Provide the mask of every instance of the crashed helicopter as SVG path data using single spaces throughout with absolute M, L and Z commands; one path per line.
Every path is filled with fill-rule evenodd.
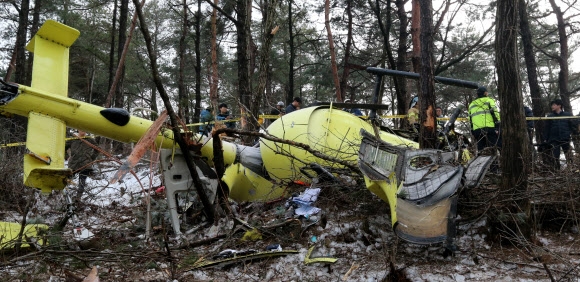
M 393 228 L 398 236 L 413 243 L 426 244 L 452 242 L 458 190 L 464 186 L 475 187 L 494 157 L 481 156 L 473 159 L 466 168 L 457 162 L 457 153 L 438 150 L 421 150 L 417 143 L 394 134 L 378 130 L 368 122 L 344 111 L 327 106 L 316 106 L 293 112 L 274 121 L 265 131 L 272 136 L 309 145 L 312 149 L 335 158 L 359 164 L 368 189 L 390 205 Z M 64 164 L 66 127 L 70 127 L 123 142 L 137 142 L 154 122 L 131 115 L 124 109 L 104 108 L 67 97 L 69 48 L 80 35 L 79 31 L 50 19 L 40 29 L 27 46 L 27 50 L 34 53 L 34 60 L 31 87 L 2 82 L 0 86 L 0 113 L 4 115 L 20 115 L 28 118 L 23 180 L 25 185 L 46 192 L 65 188 L 72 173 Z M 266 201 L 284 196 L 283 184 L 305 177 L 301 170 L 315 164 L 322 167 L 337 167 L 337 165 L 321 159 L 299 147 L 278 143 L 262 138 L 259 147 L 244 146 L 220 140 L 227 169 L 222 179 L 230 189 L 230 198 L 240 201 Z M 193 189 L 191 175 L 170 130 L 162 130 L 154 141 L 162 148 L 161 163 L 172 225 L 176 235 L 181 233 L 175 197 L 177 193 Z M 218 180 L 213 168 L 213 139 L 194 135 L 201 145 L 200 157 L 196 162 L 197 170 L 209 198 L 215 198 Z M 378 104 L 378 93 L 383 75 L 400 75 L 417 79 L 417 74 L 368 67 L 368 72 L 376 76 L 374 104 Z M 436 77 L 437 82 L 464 87 L 477 88 L 477 84 L 465 81 Z M 376 110 L 372 110 L 370 120 L 376 119 Z

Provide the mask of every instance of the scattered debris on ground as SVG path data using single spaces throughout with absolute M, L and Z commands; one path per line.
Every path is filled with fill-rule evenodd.
M 3 281 L 78 281 L 96 275 L 103 281 L 378 281 L 480 281 L 500 280 L 504 281 L 573 280 L 579 277 L 580 252 L 578 226 L 563 203 L 556 209 L 548 209 L 547 188 L 552 186 L 567 187 L 576 178 L 533 176 L 534 211 L 544 224 L 536 229 L 534 241 L 516 246 L 496 243 L 489 232 L 485 210 L 497 194 L 495 175 L 488 175 L 478 191 L 463 191 L 459 200 L 456 244 L 458 249 L 449 256 L 441 244 L 429 246 L 414 245 L 398 239 L 391 228 L 388 205 L 365 189 L 360 179 L 349 178 L 349 182 L 317 185 L 291 185 L 291 197 L 264 203 L 229 203 L 232 215 L 222 214 L 216 224 L 207 226 L 200 209 L 187 203 L 187 196 L 179 198 L 183 234 L 175 237 L 169 222 L 168 206 L 161 189 L 161 181 L 157 173 L 152 173 L 148 163 L 136 166 L 136 174 L 145 185 L 141 187 L 133 176 L 129 174 L 112 186 L 108 181 L 116 171 L 114 164 L 102 163 L 100 177 L 88 181 L 89 188 L 75 211 L 79 222 L 71 222 L 59 233 L 48 233 L 45 242 L 37 241 L 17 252 L 5 251 L 2 255 L 0 275 Z M 61 191 L 47 195 L 35 194 L 36 202 L 28 214 L 28 223 L 52 226 L 66 214 L 67 206 Z M 0 213 L 2 221 L 21 222 L 21 215 L 16 211 L 4 210 Z M 151 200 L 151 235 L 146 239 L 147 199 Z M 552 194 L 557 199 L 577 197 L 577 189 L 567 190 Z M 79 234 L 79 225 L 87 230 Z

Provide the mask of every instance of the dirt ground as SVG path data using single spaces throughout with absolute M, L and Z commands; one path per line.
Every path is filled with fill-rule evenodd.
M 234 216 L 224 216 L 215 225 L 205 226 L 203 215 L 195 208 L 185 212 L 182 229 L 186 231 L 182 236 L 174 237 L 166 212 L 167 207 L 164 197 L 148 189 L 160 186 L 160 180 L 144 165 L 137 174 L 151 196 L 152 229 L 150 238 L 146 239 L 145 219 L 146 207 L 141 187 L 129 175 L 123 183 L 112 185 L 106 179 L 115 171 L 104 166 L 101 178 L 89 180 L 89 190 L 77 209 L 78 223 L 92 232 L 94 236 L 85 240 L 77 240 L 73 234 L 75 222 L 70 221 L 64 231 L 47 235 L 49 244 L 15 252 L 5 250 L 0 258 L 0 281 L 82 281 L 96 265 L 100 281 L 543 281 L 577 281 L 580 277 L 580 238 L 574 220 L 557 220 L 553 217 L 550 225 L 537 223 L 533 228 L 533 239 L 516 244 L 498 243 L 503 234 L 495 234 L 490 225 L 489 202 L 482 200 L 494 191 L 493 176 L 486 179 L 478 191 L 464 191 L 459 197 L 457 250 L 449 256 L 442 245 L 423 246 L 404 242 L 394 235 L 390 222 L 388 205 L 366 190 L 363 185 L 336 185 L 324 187 L 315 205 L 322 212 L 308 218 L 285 219 L 286 209 L 284 200 L 267 203 L 230 203 Z M 266 246 L 279 244 L 284 251 L 296 250 L 296 253 L 206 268 L 194 268 L 203 260 L 211 259 L 225 249 L 266 251 Z M 60 192 L 49 195 L 34 194 L 35 203 L 28 215 L 28 221 L 45 223 L 51 226 L 64 216 L 66 204 Z M 2 221 L 21 221 L 21 211 L 1 210 L 0 215 Z M 317 262 L 306 264 L 305 258 L 337 258 L 336 262 Z M 298 193 L 307 187 L 293 187 Z M 560 180 L 547 181 L 553 185 Z M 254 238 L 243 240 L 244 235 L 249 236 Z

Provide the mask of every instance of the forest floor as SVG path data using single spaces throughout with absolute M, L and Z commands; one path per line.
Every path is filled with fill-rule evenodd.
M 95 235 L 82 241 L 74 234 L 74 222 L 70 221 L 63 232 L 49 235 L 49 244 L 15 252 L 6 250 L 0 257 L 0 281 L 82 281 L 96 265 L 99 281 L 543 281 L 576 281 L 580 279 L 580 235 L 573 219 L 552 216 L 549 224 L 535 224 L 531 241 L 522 241 L 517 244 L 499 243 L 498 235 L 489 226 L 491 200 L 484 200 L 496 190 L 497 175 L 488 175 L 477 191 L 464 191 L 459 198 L 456 242 L 457 250 L 449 256 L 441 244 L 426 246 L 408 243 L 396 237 L 391 226 L 388 205 L 364 188 L 364 184 L 324 186 L 315 206 L 321 209 L 320 213 L 307 219 L 285 220 L 285 200 L 263 204 L 257 203 L 230 203 L 236 219 L 224 216 L 214 225 L 204 227 L 202 215 L 194 211 L 183 224 L 184 235 L 175 238 L 166 213 L 167 206 L 164 197 L 151 190 L 152 233 L 149 239 L 145 238 L 145 221 L 146 207 L 141 187 L 131 174 L 119 183 L 110 184 L 109 180 L 116 170 L 113 165 L 102 164 L 100 179 L 89 179 L 89 188 L 77 210 L 78 223 Z M 195 268 L 202 259 L 210 259 L 225 249 L 264 251 L 268 245 L 279 244 L 284 251 L 296 250 L 296 253 L 213 267 Z M 63 217 L 67 205 L 60 191 L 49 195 L 36 194 L 30 198 L 36 201 L 28 215 L 28 222 L 43 223 L 52 226 Z M 543 189 L 547 186 L 564 188 L 569 179 L 556 175 L 548 177 L 537 177 L 545 182 L 532 182 L 531 189 Z M 148 164 L 137 169 L 137 175 L 146 188 L 161 186 L 159 176 L 151 174 Z M 22 221 L 21 212 L 0 209 L 0 220 L 14 222 Z M 337 258 L 336 262 L 317 262 L 306 264 L 305 258 Z M 243 241 L 243 235 L 260 235 Z M 308 187 L 296 186 L 294 191 L 299 192 Z M 256 227 L 257 232 L 250 232 L 250 227 Z M 578 194 L 576 186 L 571 194 Z

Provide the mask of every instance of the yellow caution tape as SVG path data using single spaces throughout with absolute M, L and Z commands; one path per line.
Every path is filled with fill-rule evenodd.
M 0 149 L 1 148 L 11 147 L 22 146 L 26 145 L 26 142 L 16 142 L 14 143 L 9 143 L 0 145 Z M 70 138 L 66 138 L 65 141 L 73 140 L 76 139 L 80 139 L 77 137 L 68 137 Z M 93 136 L 86 136 L 82 138 L 96 138 Z
M 200 122 L 201 123 L 188 124 L 185 126 L 189 127 L 194 126 L 205 125 L 214 124 L 218 122 L 221 123 L 228 123 L 240 121 L 240 118 L 235 118 L 237 119 L 222 120 L 218 121 Z
M 527 117 L 526 120 L 543 120 L 560 119 L 579 119 L 580 117 L 580 116 L 564 116 L 560 117 Z
M 541 120 L 564 119 L 580 119 L 580 116 L 565 116 L 563 117 L 527 117 L 526 120 Z M 0 148 L 13 147 L 18 146 L 22 146 L 26 144 L 26 142 L 14 142 L 16 143 L 11 143 L 0 145 Z M 405 115 L 384 115 L 379 118 L 389 119 L 393 119 L 406 118 L 408 117 Z M 260 115 L 259 118 L 262 119 L 277 119 L 281 116 L 275 115 Z M 187 124 L 187 127 L 203 125 L 214 124 L 217 122 L 215 121 L 210 122 Z M 235 119 L 216 121 L 218 122 L 227 123 L 236 122 L 240 121 L 240 118 Z M 469 118 L 457 118 L 456 121 L 469 121 Z M 448 120 L 451 118 L 445 117 L 441 118 L 437 118 L 437 120 Z M 64 139 L 66 140 L 79 139 L 75 137 Z M 361 116 L 359 118 L 368 119 L 368 116 Z M 95 138 L 90 136 L 89 136 L 83 138 Z

